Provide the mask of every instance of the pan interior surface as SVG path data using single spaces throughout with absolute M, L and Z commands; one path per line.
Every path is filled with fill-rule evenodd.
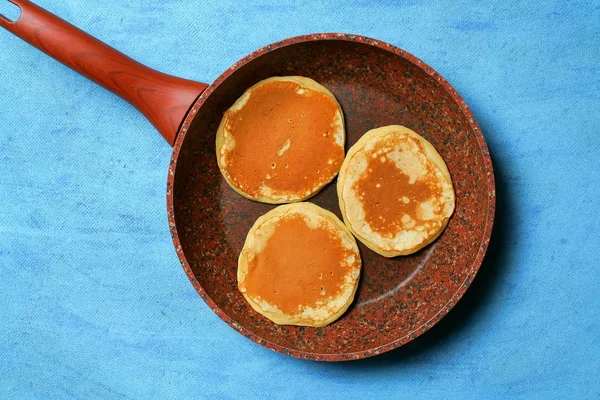
M 349 40 L 315 40 L 293 43 L 269 50 L 241 65 L 217 85 L 204 101 L 190 125 L 179 150 L 173 186 L 173 209 L 179 243 L 195 285 L 214 310 L 234 327 L 257 342 L 282 352 L 305 358 L 334 360 L 366 357 L 399 346 L 426 330 L 448 311 L 466 288 L 479 266 L 478 255 L 486 240 L 490 209 L 490 168 L 472 122 L 444 85 L 413 62 L 385 48 Z M 332 91 L 343 108 L 347 131 L 346 152 L 365 131 L 381 126 L 399 124 L 414 130 L 434 145 L 444 159 L 452 176 L 456 197 L 456 210 L 447 228 L 437 241 L 413 255 L 388 259 L 359 244 L 363 262 L 362 276 L 355 301 L 346 314 L 334 323 L 323 328 L 311 328 L 277 325 L 253 311 L 238 291 L 236 279 L 237 259 L 248 231 L 257 218 L 274 207 L 245 199 L 230 188 L 220 174 L 215 155 L 215 135 L 223 114 L 248 87 L 269 76 L 299 75 L 312 78 Z M 333 212 L 341 218 L 334 181 L 310 201 Z

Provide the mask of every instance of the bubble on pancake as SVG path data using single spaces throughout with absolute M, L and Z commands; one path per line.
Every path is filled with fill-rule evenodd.
M 290 147 L 291 146 L 291 142 L 289 138 L 288 138 L 285 143 L 281 146 L 277 152 L 278 156 L 282 156 Z

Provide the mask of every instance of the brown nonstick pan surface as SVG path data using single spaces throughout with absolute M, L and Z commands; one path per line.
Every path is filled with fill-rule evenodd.
M 378 41 L 353 35 L 323 34 L 292 38 L 266 47 L 248 56 L 227 71 L 200 96 L 183 125 L 175 146 L 169 173 L 168 208 L 171 230 L 178 255 L 190 279 L 202 297 L 219 316 L 247 337 L 269 348 L 298 357 L 329 361 L 361 358 L 385 352 L 413 339 L 431 327 L 445 315 L 466 291 L 481 263 L 489 241 L 494 215 L 495 196 L 492 166 L 484 138 L 466 105 L 449 84 L 427 65 L 402 50 Z M 220 175 L 215 156 L 215 133 L 225 110 L 250 86 L 263 79 L 279 75 L 300 75 L 315 79 L 333 92 L 343 108 L 347 132 L 346 151 L 364 132 L 376 127 L 393 124 L 405 125 L 422 135 L 435 146 L 446 161 L 454 182 L 457 199 L 455 213 L 445 231 L 437 241 L 414 255 L 387 259 L 360 245 L 363 264 L 362 276 L 355 302 L 341 319 L 323 329 L 276 325 L 252 310 L 236 287 L 237 259 L 247 232 L 256 219 L 274 206 L 252 202 L 235 193 Z M 333 182 L 310 201 L 340 215 L 335 186 Z

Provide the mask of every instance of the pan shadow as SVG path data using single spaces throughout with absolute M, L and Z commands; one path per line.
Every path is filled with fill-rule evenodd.
M 468 290 L 457 304 L 444 318 L 428 331 L 414 340 L 392 351 L 370 358 L 349 362 L 331 363 L 341 368 L 360 369 L 384 368 L 387 366 L 407 362 L 424 353 L 449 344 L 459 332 L 473 322 L 478 314 L 484 313 L 491 301 L 491 295 L 497 288 L 500 275 L 505 274 L 508 240 L 515 240 L 515 233 L 511 228 L 514 217 L 514 200 L 511 199 L 507 173 L 505 169 L 494 156 L 494 149 L 490 147 L 490 151 L 494 165 L 494 172 L 496 188 L 496 213 L 494 226 L 488 250 L 479 271 Z M 478 119 L 481 128 L 484 133 L 489 131 L 489 126 L 484 119 Z

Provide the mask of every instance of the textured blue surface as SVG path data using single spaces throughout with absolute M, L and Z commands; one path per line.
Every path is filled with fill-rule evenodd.
M 342 1 L 296 2 L 271 0 L 248 4 L 239 1 L 111 0 L 38 1 L 41 5 L 142 62 L 174 75 L 209 82 L 235 61 L 258 47 L 294 35 L 323 31 L 343 31 L 375 37 L 406 49 L 434 67 L 463 95 L 481 125 L 494 157 L 498 183 L 497 225 L 489 256 L 468 294 L 440 324 L 417 341 L 387 355 L 351 364 L 323 364 L 293 359 L 264 349 L 244 338 L 218 319 L 197 295 L 180 266 L 169 236 L 164 195 L 170 148 L 143 117 L 125 103 L 0 29 L 0 398 L 79 399 L 178 399 L 303 398 L 309 394 L 334 398 L 457 398 L 596 399 L 600 397 L 600 200 L 600 5 L 598 1 L 496 2 L 440 1 Z M 9 2 L 0 0 L 0 12 L 9 9 Z

